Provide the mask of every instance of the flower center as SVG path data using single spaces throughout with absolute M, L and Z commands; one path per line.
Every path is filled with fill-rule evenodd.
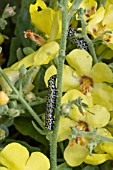
M 89 127 L 88 123 L 82 120 L 80 120 L 79 119 L 78 124 L 76 127 L 78 130 L 87 131 L 89 131 Z
M 88 17 L 92 16 L 96 11 L 96 9 L 93 5 L 91 8 L 86 10 L 85 16 Z
M 107 33 L 103 35 L 103 40 L 107 43 L 109 43 L 111 41 L 112 35 L 113 34 Z
M 81 77 L 80 82 L 80 89 L 83 94 L 86 94 L 91 91 L 94 84 L 94 83 L 92 79 L 92 78 L 89 77 L 85 75 Z
M 89 131 L 89 127 L 88 123 L 82 120 L 80 120 L 79 119 L 78 124 L 76 127 L 78 130 L 85 131 Z M 86 137 L 81 136 L 77 136 L 75 139 L 75 143 L 78 144 L 79 141 L 80 145 L 84 146 L 84 144 L 85 146 L 87 142 L 85 138 Z
M 97 29 L 98 28 L 93 28 L 93 33 L 95 36 L 99 36 L 100 35 L 105 31 L 106 25 L 102 25 Z

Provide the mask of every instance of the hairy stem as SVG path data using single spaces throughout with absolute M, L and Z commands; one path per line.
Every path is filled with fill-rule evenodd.
M 81 4 L 82 0 L 75 0 L 75 1 L 69 10 L 68 15 L 68 21 L 67 19 L 68 23 L 69 24 L 72 17 L 73 17 L 73 13 L 76 12 L 80 4 Z
M 65 0 L 65 3 L 64 0 L 62 6 L 63 4 L 62 17 L 62 35 L 61 39 L 59 55 L 59 59 L 57 75 L 57 82 L 58 94 L 56 110 L 55 125 L 53 133 L 50 140 L 50 156 L 51 166 L 51 170 L 56 170 L 57 168 L 57 139 L 59 123 L 60 115 L 61 98 L 62 96 L 62 81 L 63 67 L 65 59 L 66 44 L 67 38 L 67 8 L 66 10 L 67 6 L 68 0 Z
M 93 59 L 93 62 L 95 65 L 98 61 L 96 55 L 94 46 L 92 42 L 87 35 L 86 28 L 87 23 L 86 22 L 84 19 L 84 10 L 83 9 L 79 9 L 78 12 L 79 19 L 81 20 L 82 28 L 82 35 L 86 41 L 87 42 L 90 53 Z

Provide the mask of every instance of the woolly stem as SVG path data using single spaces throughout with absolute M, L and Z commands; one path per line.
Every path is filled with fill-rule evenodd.
M 62 4 L 63 5 L 62 14 L 62 35 L 60 44 L 59 59 L 57 75 L 57 82 L 58 94 L 56 110 L 55 125 L 53 133 L 50 140 L 50 158 L 51 166 L 51 170 L 56 170 L 57 168 L 57 139 L 58 131 L 60 116 L 61 96 L 62 98 L 62 81 L 63 67 L 65 59 L 66 44 L 67 38 L 67 8 L 66 10 L 67 6 L 68 0 L 65 0 L 65 3 L 63 0 Z
M 93 59 L 93 63 L 96 64 L 98 61 L 96 55 L 94 46 L 92 42 L 87 35 L 86 28 L 87 23 L 86 22 L 84 19 L 84 11 L 81 7 L 78 11 L 78 15 L 80 20 L 81 20 L 82 30 L 82 35 L 86 41 L 88 45 L 90 53 Z

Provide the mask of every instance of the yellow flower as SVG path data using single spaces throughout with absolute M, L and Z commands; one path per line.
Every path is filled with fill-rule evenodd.
M 69 165 L 73 167 L 75 166 L 79 166 L 85 159 L 88 155 L 89 153 L 88 148 L 87 150 L 86 146 L 81 146 L 80 144 L 76 144 L 74 140 L 74 144 L 73 141 L 70 141 L 64 152 L 64 158 Z
M 72 51 L 66 56 L 66 59 L 69 65 L 64 65 L 63 74 L 63 80 L 62 91 L 65 92 L 72 89 L 76 89 L 80 90 L 83 94 L 88 95 L 92 95 L 93 99 L 93 103 L 97 105 L 101 105 L 105 107 L 110 111 L 112 111 L 113 109 L 113 100 L 112 95 L 113 97 L 113 88 L 107 85 L 107 84 L 104 82 L 113 83 L 113 74 L 110 68 L 104 63 L 96 63 L 93 67 L 92 64 L 92 58 L 91 56 L 87 51 L 83 50 L 76 49 Z M 57 72 L 55 67 L 56 66 L 52 65 L 47 69 L 44 79 L 47 86 L 48 83 L 48 79 Z
M 84 108 L 83 112 L 84 110 L 85 115 L 81 113 L 80 112 L 77 106 L 73 104 L 70 111 L 69 115 L 71 119 L 63 117 L 60 120 L 59 130 L 58 135 L 58 142 L 62 141 L 68 138 L 71 133 L 70 127 L 76 126 L 76 125 L 80 120 L 88 123 L 90 127 L 97 128 L 101 128 L 107 125 L 110 119 L 110 114 L 105 107 L 103 107 L 100 105 L 93 105 L 91 96 L 87 96 L 81 93 L 80 91 L 74 89 L 69 91 L 62 97 L 62 104 L 65 104 L 72 101 L 73 100 L 78 99 L 76 98 L 80 97 L 84 100 L 81 101 L 89 106 L 88 107 L 86 111 Z
M 61 35 L 61 11 L 59 10 L 56 11 L 46 6 L 46 4 L 41 0 L 36 0 L 38 1 L 34 4 L 31 4 L 30 7 L 30 11 L 31 21 L 36 28 L 41 31 L 45 33 L 49 39 L 50 41 L 56 39 L 60 39 Z
M 88 23 L 87 30 L 87 32 L 93 36 L 94 38 L 99 36 L 105 32 L 105 31 L 109 30 L 112 32 L 110 33 L 106 33 L 102 36 L 102 40 L 103 39 L 105 44 L 107 44 L 107 46 L 113 50 L 113 32 L 112 34 L 113 29 L 113 25 L 111 21 L 113 16 L 113 3 L 112 3 L 108 1 L 106 3 L 105 9 L 103 6 L 99 7 L 95 14 L 92 17 Z
M 85 163 L 93 165 L 97 165 L 101 164 L 106 161 L 109 160 L 113 160 L 113 159 L 109 154 L 103 153 L 105 154 L 96 154 L 88 155 L 84 161 Z
M 0 167 L 0 170 L 49 170 L 50 166 L 49 160 L 43 153 L 39 152 L 35 152 L 31 153 L 31 154 L 29 158 L 29 153 L 27 149 L 23 146 L 18 143 L 10 143 L 12 144 L 8 144 L 0 153 L 0 164 L 6 167 Z
M 83 0 L 81 4 L 80 3 L 80 8 L 83 8 L 85 11 L 85 20 L 87 20 L 91 18 L 93 18 L 91 17 L 95 14 L 97 7 L 97 2 L 94 0 Z
M 45 44 L 36 51 L 29 55 L 25 57 L 21 60 L 17 62 L 10 67 L 10 69 L 15 70 L 17 70 L 24 64 L 25 67 L 27 68 L 31 66 L 39 66 L 39 69 L 41 65 L 46 64 L 47 64 L 55 57 L 59 50 L 59 44 L 57 42 L 53 41 Z
M 83 111 L 86 112 L 86 115 L 84 116 L 81 114 L 78 108 L 74 103 L 71 107 L 70 115 L 69 113 L 70 118 L 65 117 L 61 117 L 60 120 L 58 135 L 58 142 L 60 142 L 66 139 L 69 139 L 69 143 L 66 148 L 64 152 L 64 157 L 67 163 L 71 166 L 77 166 L 81 164 L 81 163 L 85 161 L 87 162 L 89 158 L 89 151 L 87 147 L 85 146 L 89 143 L 88 142 L 87 138 L 86 138 L 79 136 L 74 139 L 70 139 L 70 137 L 71 133 L 71 128 L 69 127 L 75 127 L 79 130 L 92 132 L 93 128 L 97 128 L 97 134 L 101 134 L 99 135 L 106 134 L 106 133 L 105 129 L 103 127 L 107 125 L 110 119 L 110 114 L 105 107 L 103 107 L 99 105 L 93 105 L 93 103 L 91 101 L 91 97 L 85 95 L 80 92 L 81 91 L 75 90 L 74 89 L 69 91 L 62 97 L 62 104 L 67 103 L 67 104 L 73 100 L 78 99 L 76 98 L 80 97 L 83 99 L 82 102 L 88 105 L 89 108 L 86 108 L 88 109 Z M 111 156 L 107 154 L 102 154 L 101 157 L 100 161 L 98 160 L 97 164 L 100 164 L 102 162 L 104 162 L 111 159 Z M 94 165 L 96 161 L 96 157 L 92 159 L 91 158 L 93 157 L 90 158 L 92 160 L 90 164 Z
M 4 91 L 0 91 L 0 105 L 4 105 L 8 103 L 9 99 L 9 98 L 5 92 Z
M 92 61 L 91 57 L 88 53 L 83 50 L 77 50 L 77 49 L 72 51 L 67 55 L 66 59 L 69 65 L 76 70 L 78 76 L 80 77 L 79 82 L 80 85 L 79 88 L 84 94 L 88 94 L 88 92 L 90 92 L 93 98 L 93 103 L 101 105 L 105 107 L 110 111 L 112 111 L 113 109 L 113 101 L 111 96 L 113 95 L 113 88 L 104 83 L 105 82 L 112 83 L 113 81 L 113 74 L 110 68 L 104 63 L 96 63 L 92 68 Z M 107 97 L 104 97 L 105 96 Z

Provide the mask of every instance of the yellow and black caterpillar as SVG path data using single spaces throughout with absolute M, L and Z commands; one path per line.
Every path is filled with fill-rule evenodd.
M 75 34 L 80 34 L 81 32 L 81 30 L 77 30 L 73 28 L 69 27 L 68 30 L 68 38 L 70 38 L 74 43 L 75 41 L 76 46 L 81 49 L 83 49 L 89 52 L 88 44 L 87 43 L 83 37 L 74 37 Z
M 45 122 L 45 126 L 47 130 L 52 131 L 54 128 L 54 113 L 56 106 L 57 93 L 57 89 L 55 84 L 56 82 L 57 75 L 53 75 L 53 77 L 52 75 L 48 81 L 48 91 L 47 102 L 46 107 Z

